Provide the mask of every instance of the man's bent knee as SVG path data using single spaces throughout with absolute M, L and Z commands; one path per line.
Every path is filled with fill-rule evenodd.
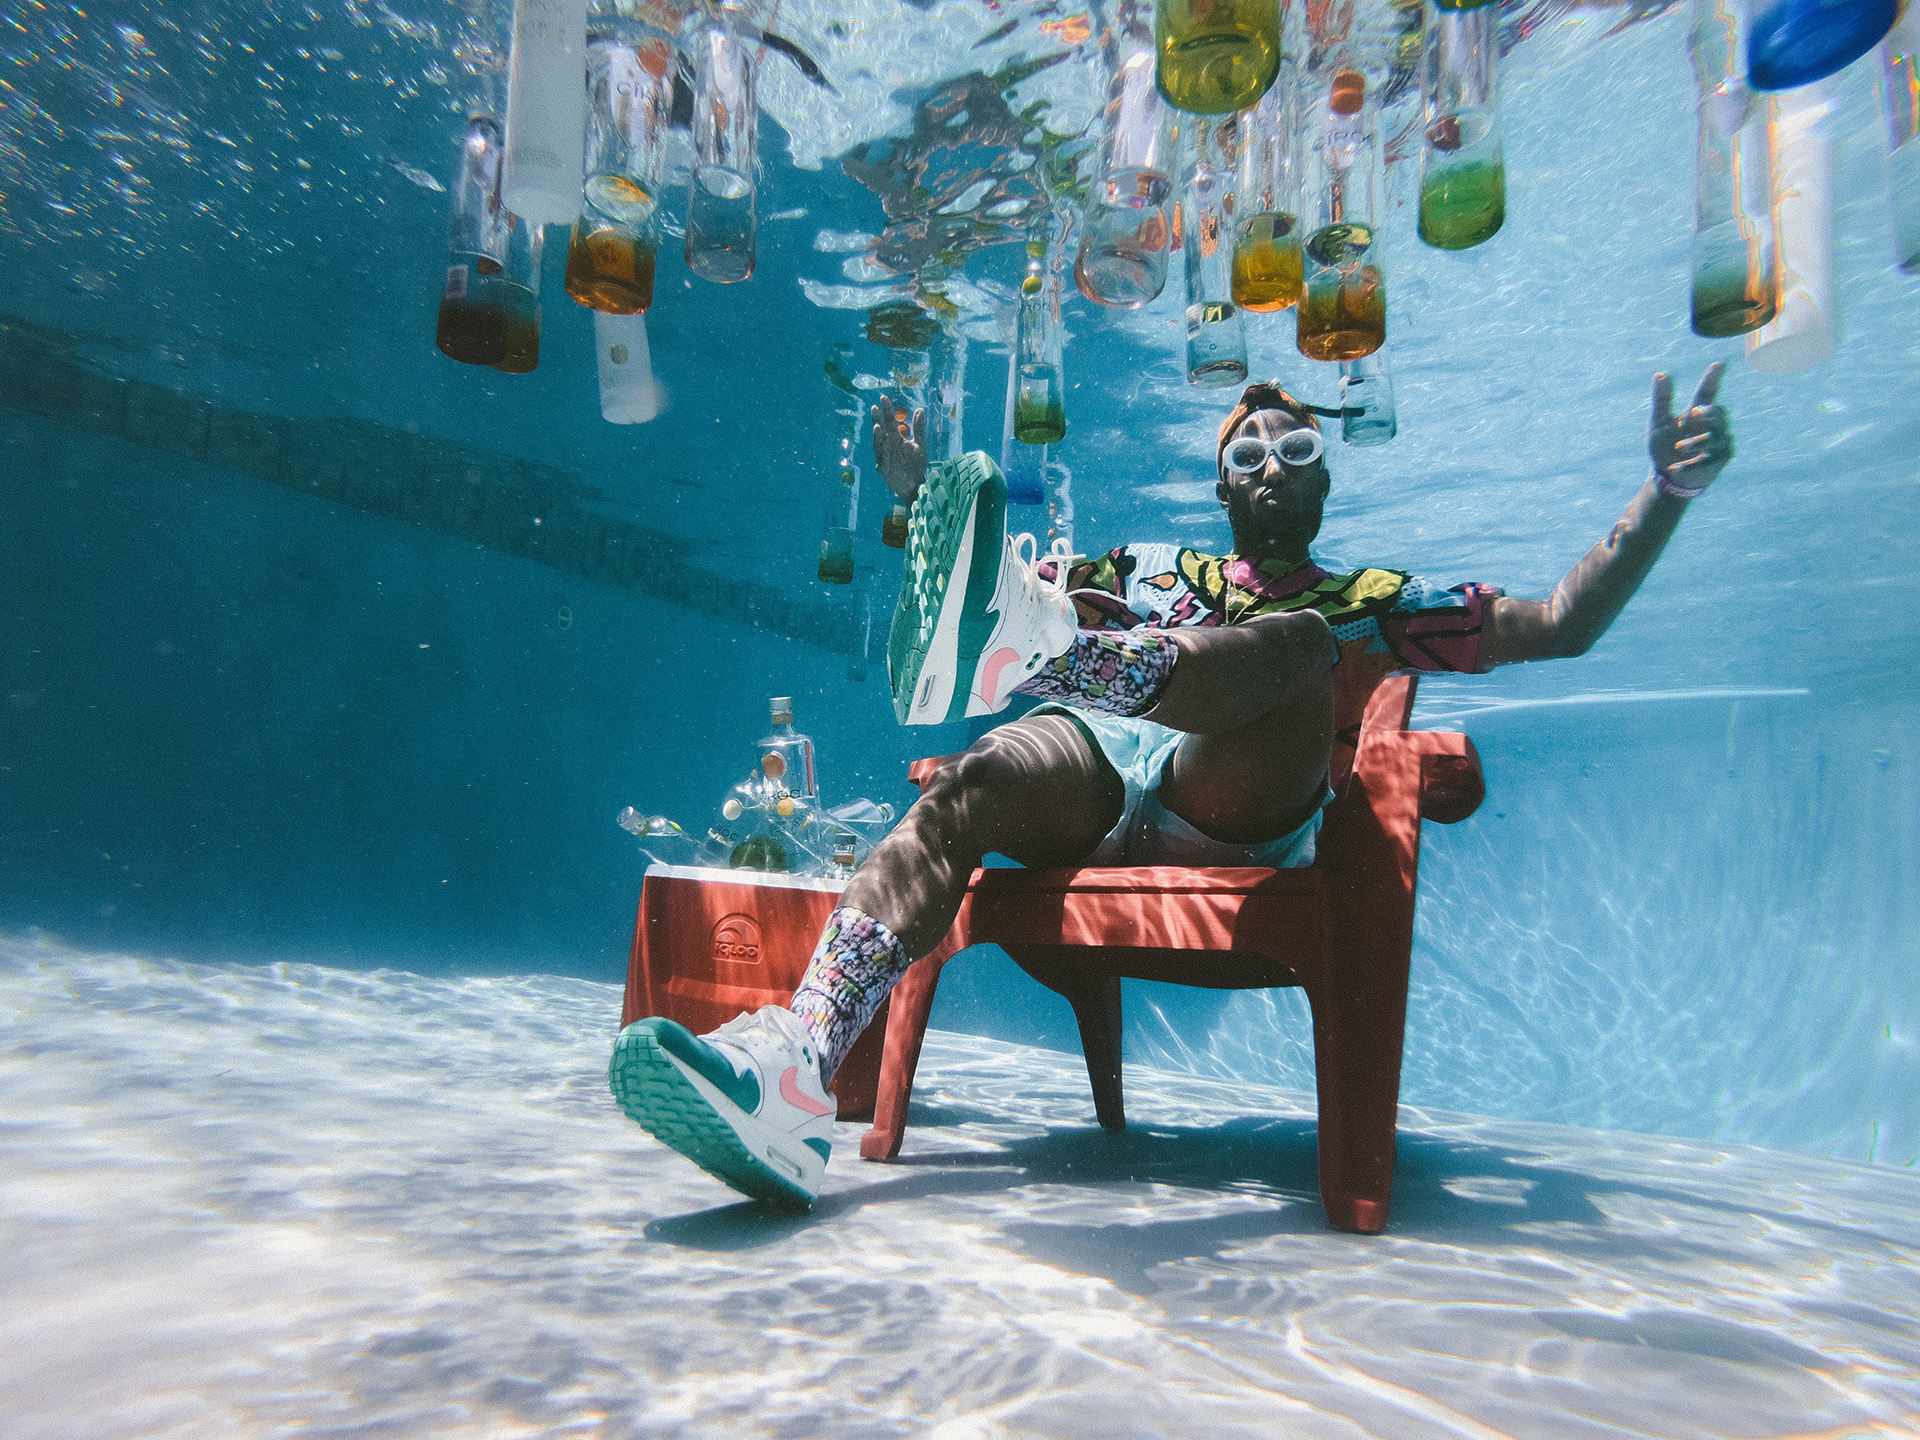
M 1328 621 L 1316 611 L 1302 610 L 1280 615 L 1259 617 L 1248 623 L 1248 630 L 1260 636 L 1265 654 L 1278 679 L 1289 680 L 1297 677 L 1330 673 L 1339 658 L 1338 645 Z
M 1090 850 L 1118 819 L 1125 793 L 1121 779 L 1076 723 L 1063 715 L 1029 716 L 992 730 L 967 751 L 939 766 L 923 788 L 925 819 L 947 832 L 959 831 L 979 838 L 984 847 L 1025 860 L 1030 853 L 1060 864 Z

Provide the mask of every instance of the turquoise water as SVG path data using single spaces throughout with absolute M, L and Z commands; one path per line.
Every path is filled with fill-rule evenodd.
M 965 745 L 966 726 L 905 733 L 893 724 L 879 642 L 853 680 L 862 604 L 883 638 L 899 556 L 879 543 L 879 485 L 865 456 L 854 588 L 813 579 L 849 399 L 823 373 L 836 344 L 849 374 L 888 379 L 897 355 L 865 339 L 866 310 L 909 294 L 893 271 L 934 209 L 975 215 L 981 246 L 944 282 L 967 447 L 1000 452 L 1007 361 L 1001 320 L 1025 266 L 1023 215 L 975 213 L 1040 193 L 1014 114 L 1044 98 L 1047 124 L 1075 133 L 1098 109 L 1100 67 L 1055 6 L 785 5 L 775 26 L 817 61 L 835 96 L 778 53 L 763 62 L 758 270 L 737 287 L 693 281 L 669 241 L 647 330 L 665 409 L 643 427 L 600 420 L 591 318 L 561 292 L 562 244 L 548 244 L 540 369 L 516 378 L 455 365 L 432 348 L 450 166 L 483 23 L 452 4 L 163 8 L 0 5 L 0 821 L 0 927 L 16 950 L 14 1014 L 30 974 L 186 962 L 250 985 L 263 964 L 426 975 L 402 1007 L 480 1004 L 477 976 L 544 974 L 589 986 L 621 979 L 644 855 L 612 819 L 627 804 L 703 829 L 750 762 L 770 694 L 793 695 L 830 799 L 910 800 L 905 763 Z M 1507 58 L 1508 222 L 1485 246 L 1442 254 L 1417 243 L 1413 165 L 1392 165 L 1382 235 L 1400 435 L 1382 448 L 1334 447 L 1323 555 L 1540 596 L 1612 523 L 1643 477 L 1648 376 L 1723 361 L 1739 452 L 1613 631 L 1584 659 L 1422 682 L 1419 722 L 1468 732 L 1484 756 L 1490 799 L 1467 823 L 1426 829 L 1403 1100 L 1436 1112 L 1764 1149 L 1907 1182 L 1920 1152 L 1920 760 L 1914 598 L 1920 591 L 1920 282 L 1894 270 L 1871 57 L 1833 85 L 1839 350 L 1810 372 L 1771 378 L 1688 329 L 1694 118 L 1682 14 L 1610 31 L 1625 8 L 1514 7 L 1540 24 Z M 1141 312 L 1103 312 L 1067 290 L 1067 439 L 1051 448 L 1081 550 L 1150 538 L 1226 548 L 1209 462 L 1222 396 L 1186 387 L 1179 279 Z M 1221 995 L 1137 986 L 1128 993 L 1130 1063 L 1310 1089 L 1305 1007 L 1296 991 Z M 1077 1049 L 1067 1009 L 983 951 L 948 968 L 935 1025 L 1038 1051 Z M 1333 370 L 1299 358 L 1286 315 L 1246 317 L 1252 371 L 1333 404 Z M 1884 1224 L 1911 1303 L 1911 1214 L 1868 1186 L 1848 1223 Z M 980 76 L 1063 55 L 1001 98 Z M 653 1213 L 724 1203 L 687 1178 Z M 1912 1406 L 1814 1424 L 1911 1424 Z M 1360 36 L 1378 54 L 1392 25 L 1363 9 Z

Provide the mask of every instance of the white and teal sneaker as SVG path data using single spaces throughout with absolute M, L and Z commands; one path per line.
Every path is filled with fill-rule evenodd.
M 888 661 L 897 717 L 902 724 L 936 724 L 1002 710 L 1016 687 L 1073 643 L 1078 624 L 1067 590 L 1067 570 L 1075 558 L 1060 540 L 1042 557 L 1031 534 L 1009 537 L 1005 530 L 1006 485 L 1001 472 L 983 452 L 971 452 L 934 470 L 922 487 L 910 515 L 905 570 L 889 643 Z M 1055 566 L 1052 580 L 1036 573 L 1040 562 Z
M 807 1208 L 813 1205 L 830 1151 L 836 1104 L 819 1079 L 819 1056 L 802 1021 L 787 1008 L 770 1004 L 754 1014 L 744 1013 L 702 1038 L 664 1017 L 647 1017 L 625 1028 L 616 1042 L 609 1069 L 610 1090 L 626 1114 L 654 1136 L 727 1185 L 754 1198 Z

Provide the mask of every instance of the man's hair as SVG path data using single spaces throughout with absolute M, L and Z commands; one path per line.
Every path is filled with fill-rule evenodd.
M 1222 424 L 1216 450 L 1216 471 L 1220 466 L 1226 445 L 1235 432 L 1252 414 L 1262 411 L 1277 411 L 1291 415 L 1299 426 L 1319 430 L 1318 422 L 1300 401 L 1275 382 L 1261 381 L 1249 385 L 1243 392 L 1238 403 Z

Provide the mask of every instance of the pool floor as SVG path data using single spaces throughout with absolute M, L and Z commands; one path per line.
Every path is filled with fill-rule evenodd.
M 619 990 L 557 977 L 438 979 L 293 966 L 215 967 L 79 952 L 39 934 L 0 939 L 0 1002 L 12 1043 L 0 1064 L 1 1417 L 9 1437 L 423 1436 L 1226 1437 L 1915 1436 L 1920 1424 L 1920 1174 L 1750 1149 L 1403 1109 L 1393 1224 L 1380 1238 L 1327 1232 L 1315 1195 L 1311 1097 L 1138 1068 L 1128 1071 L 1129 1134 L 1097 1131 L 1079 1057 L 940 1032 L 929 1035 L 904 1155 L 885 1167 L 857 1160 L 859 1125 L 841 1125 L 820 1205 L 804 1219 L 750 1206 L 654 1142 L 616 1111 L 603 1080 Z

